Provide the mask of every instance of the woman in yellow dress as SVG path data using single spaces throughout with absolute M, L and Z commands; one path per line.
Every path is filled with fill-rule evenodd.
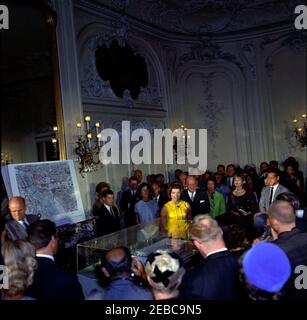
M 161 223 L 163 228 L 168 232 L 168 236 L 172 238 L 179 238 L 186 239 L 187 237 L 188 220 L 192 219 L 191 209 L 190 204 L 180 199 L 183 190 L 181 184 L 175 183 L 171 185 L 169 192 L 169 197 L 172 199 L 164 205 L 161 210 Z

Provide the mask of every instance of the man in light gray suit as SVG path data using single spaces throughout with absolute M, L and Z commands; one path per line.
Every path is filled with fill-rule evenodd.
M 279 179 L 280 179 L 278 171 L 273 169 L 271 169 L 267 171 L 267 175 L 265 181 L 266 186 L 262 189 L 259 205 L 260 212 L 266 213 L 270 205 L 276 198 L 279 194 L 285 192 L 289 192 L 289 190 L 285 187 L 280 184 L 279 183 Z
M 26 206 L 25 199 L 19 196 L 15 196 L 10 199 L 8 204 L 9 212 L 10 210 L 11 219 L 6 223 L 5 228 L 1 237 L 3 241 L 7 238 L 10 240 L 26 240 L 28 236 L 28 227 L 34 222 L 40 219 L 40 215 L 25 215 L 26 210 Z

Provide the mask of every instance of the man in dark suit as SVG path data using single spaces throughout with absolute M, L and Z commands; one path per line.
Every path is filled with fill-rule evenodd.
M 276 198 L 278 195 L 284 192 L 289 192 L 289 191 L 286 187 L 282 186 L 279 182 L 280 176 L 279 178 L 279 173 L 275 169 L 271 169 L 267 171 L 266 180 L 266 185 L 262 190 L 259 205 L 260 212 L 266 212 L 271 204 Z
M 299 199 L 294 193 L 288 192 L 283 192 L 285 193 L 280 193 L 276 198 L 276 200 L 281 200 L 289 202 L 293 207 L 295 211 L 296 217 L 296 227 L 304 232 L 307 232 L 307 208 L 303 209 L 300 209 L 300 203 Z
M 123 192 L 121 197 L 120 206 L 121 211 L 124 216 L 124 221 L 125 227 L 129 227 L 135 225 L 136 223 L 136 219 L 134 211 L 134 207 L 138 199 L 137 200 L 137 195 L 136 193 L 138 185 L 138 179 L 133 176 L 129 178 L 129 189 Z
M 267 173 L 267 172 L 270 168 L 269 164 L 266 162 L 261 162 L 260 167 L 260 174 L 255 181 L 254 188 L 258 198 L 259 199 L 261 195 L 261 190 L 262 192 L 263 187 L 265 187 L 265 181 Z
M 118 210 L 114 205 L 114 194 L 112 190 L 108 189 L 105 189 L 100 196 L 103 204 L 100 208 L 96 210 L 95 215 L 97 218 L 96 224 L 97 228 L 97 237 L 101 236 L 118 231 L 120 228 L 120 218 Z
M 101 272 L 102 281 L 106 283 L 105 288 L 104 300 L 153 300 L 153 296 L 146 283 L 145 279 L 145 271 L 142 262 L 135 257 L 133 258 L 129 249 L 125 247 L 115 247 L 104 253 L 101 260 Z
M 307 300 L 307 290 L 302 288 L 296 288 L 296 279 L 299 275 L 300 272 L 295 271 L 298 266 L 307 266 L 307 233 L 302 231 L 296 227 L 296 217 L 294 208 L 289 202 L 281 200 L 276 200 L 270 207 L 268 211 L 268 223 L 271 228 L 274 240 L 273 243 L 274 243 L 284 250 L 290 261 L 292 272 L 291 276 L 284 288 L 285 293 L 283 297 L 284 299 Z
M 186 178 L 187 189 L 183 191 L 182 199 L 190 204 L 192 212 L 192 217 L 194 217 L 199 214 L 203 214 L 210 213 L 210 205 L 207 193 L 202 190 L 198 188 L 198 184 L 197 179 L 193 176 L 191 175 Z
M 9 210 L 11 218 L 6 224 L 3 232 L 2 239 L 8 238 L 10 240 L 26 240 L 28 236 L 28 229 L 31 224 L 40 219 L 40 215 L 34 215 L 26 214 L 26 206 L 25 199 L 19 196 L 15 196 L 10 199 L 8 205 Z
M 158 203 L 159 211 L 161 210 L 165 203 L 169 201 L 169 198 L 165 195 L 161 194 L 161 188 L 157 182 L 153 182 L 151 185 L 153 194 L 153 200 L 157 202 Z
M 84 299 L 82 288 L 79 282 L 76 274 L 64 271 L 55 264 L 54 257 L 57 251 L 58 243 L 55 224 L 49 220 L 45 219 L 31 224 L 29 231 L 29 240 L 34 246 L 36 250 L 36 258 L 38 263 L 38 267 L 34 275 L 33 284 L 26 290 L 26 295 L 39 300 L 79 300 Z
M 230 192 L 234 186 L 234 176 L 236 172 L 236 169 L 234 164 L 228 164 L 226 170 L 226 184 Z
M 205 260 L 197 267 L 185 275 L 183 279 L 182 292 L 182 298 L 187 299 L 216 300 L 230 300 L 239 298 L 238 281 L 238 259 L 228 251 L 224 243 L 222 231 L 215 220 L 208 215 L 199 215 L 194 218 L 192 223 L 189 228 L 190 238 Z

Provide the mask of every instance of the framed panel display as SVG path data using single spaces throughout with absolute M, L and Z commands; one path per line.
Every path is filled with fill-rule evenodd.
M 31 163 L 17 164 L 13 164 L 2 167 L 2 174 L 9 198 L 13 196 L 20 196 L 25 198 L 27 209 L 26 214 L 40 214 L 42 219 L 48 219 L 54 221 L 57 226 L 65 224 L 70 224 L 79 222 L 85 220 L 85 215 L 74 165 L 73 160 L 65 160 L 63 161 L 54 161 Z

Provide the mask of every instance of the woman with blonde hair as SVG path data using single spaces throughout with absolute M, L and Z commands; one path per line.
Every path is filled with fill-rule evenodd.
M 34 299 L 23 295 L 28 287 L 32 284 L 35 271 L 37 268 L 37 263 L 35 257 L 35 248 L 29 242 L 21 240 L 17 240 L 15 241 L 8 241 L 3 244 L 1 250 L 4 260 L 5 265 L 7 269 L 8 283 L 8 288 L 3 289 L 3 300 L 27 300 Z

